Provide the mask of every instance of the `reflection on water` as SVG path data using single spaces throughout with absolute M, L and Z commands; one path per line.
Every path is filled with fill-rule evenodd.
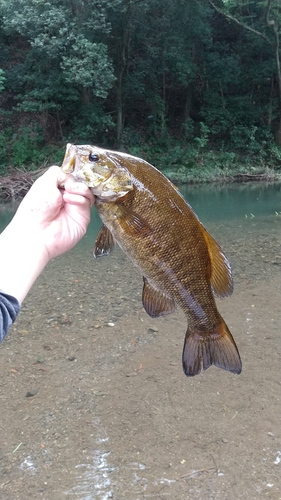
M 111 487 L 111 482 L 108 473 L 115 469 L 108 466 L 107 459 L 111 452 L 102 453 L 98 450 L 95 450 L 92 457 L 87 457 L 89 463 L 76 465 L 76 469 L 80 471 L 76 478 L 77 484 L 71 489 L 64 493 L 67 495 L 78 496 L 80 500 L 92 500 L 96 499 L 103 500 L 107 500 L 114 497 Z
M 76 465 L 78 473 L 76 477 L 76 484 L 70 489 L 65 491 L 65 495 L 74 497 L 78 500 L 108 500 L 112 498 L 117 498 L 116 493 L 123 488 L 122 478 L 127 476 L 134 495 L 144 494 L 145 498 L 153 498 L 154 495 L 145 494 L 149 485 L 152 481 L 146 471 L 146 467 L 143 463 L 134 462 L 124 465 L 113 465 L 110 463 L 111 457 L 109 438 L 107 437 L 102 424 L 97 417 L 93 423 L 96 429 L 97 433 L 95 437 L 96 443 L 96 447 L 90 456 L 86 456 L 87 462 Z M 153 479 L 154 486 L 161 485 L 165 485 L 169 486 L 176 481 L 165 477 L 161 477 L 157 480 Z M 127 496 L 125 500 L 131 500 L 132 497 Z M 163 495 L 167 496 L 167 492 Z
M 20 467 L 23 471 L 27 471 L 30 472 L 34 474 L 36 472 L 36 468 L 33 460 L 31 456 L 27 456 L 21 464 Z
M 232 183 L 221 185 L 205 185 L 201 186 L 193 185 L 186 185 L 182 186 L 181 191 L 199 217 L 206 221 L 213 220 L 222 220 L 241 219 L 245 217 L 258 216 L 273 216 L 281 212 L 281 184 L 249 183 L 242 184 Z
M 108 442 L 108 438 L 103 429 L 100 421 L 97 417 L 93 423 L 99 434 L 96 438 L 97 449 L 93 451 L 92 455 L 87 457 L 87 463 L 80 464 L 76 465 L 76 468 L 79 472 L 76 479 L 76 485 L 64 493 L 69 496 L 74 496 L 80 500 L 107 500 L 113 498 L 112 485 L 110 475 L 116 468 L 108 465 L 108 458 L 110 455 L 110 451 L 105 450 L 101 450 L 102 445 Z

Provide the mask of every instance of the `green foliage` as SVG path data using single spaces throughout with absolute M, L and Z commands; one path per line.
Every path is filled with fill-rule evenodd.
M 106 98 L 106 97 L 114 79 L 113 72 L 113 68 L 111 64 L 107 59 L 107 51 L 106 46 L 100 43 L 93 43 L 88 40 L 82 35 L 76 37 L 75 42 L 72 46 L 67 56 L 62 56 L 60 67 L 65 72 L 65 82 L 72 84 L 76 84 L 86 88 L 91 87 L 96 97 Z
M 275 143 L 276 132 L 281 126 L 281 97 L 279 91 L 275 44 L 281 26 L 278 0 L 271 1 L 270 20 L 275 22 L 276 31 L 266 21 L 267 0 L 240 2 L 236 0 L 217 2 L 217 12 L 208 0 L 145 0 L 141 1 L 121 0 L 61 0 L 56 2 L 41 0 L 0 0 L 0 90 L 1 94 L 0 105 L 0 167 L 24 165 L 33 168 L 46 161 L 67 141 L 94 143 L 113 148 L 120 148 L 145 158 L 163 168 L 177 170 L 187 178 L 197 170 L 199 178 L 205 179 L 211 169 L 224 176 L 234 163 L 248 169 L 250 158 L 259 169 L 263 165 L 274 165 L 276 169 L 280 168 L 280 150 Z M 226 15 L 236 19 L 235 23 Z
M 10 88 L 14 92 L 18 110 L 30 113 L 44 113 L 45 137 L 49 135 L 50 127 L 59 130 L 61 140 L 72 126 L 72 118 L 80 114 L 81 104 L 92 104 L 106 98 L 114 82 L 113 67 L 107 52 L 107 47 L 104 40 L 109 31 L 104 12 L 105 0 L 100 0 L 75 4 L 65 0 L 55 3 L 42 0 L 1 0 L 0 9 L 2 16 L 3 31 L 8 41 L 16 34 L 21 37 L 21 44 L 26 49 L 17 49 L 21 54 L 20 61 L 15 60 L 12 70 L 7 72 Z M 55 119 L 57 123 L 56 128 L 52 127 Z M 7 56 L 12 57 L 11 51 Z M 99 8 L 95 11 L 95 4 Z
M 11 128 L 6 129 L 4 133 L 0 133 L 0 172 L 3 176 L 7 172 L 10 167 L 23 167 L 27 170 L 35 170 L 47 162 L 59 165 L 62 160 L 64 152 L 56 146 L 44 145 L 44 139 L 40 130 L 25 126 L 18 129 L 15 134 Z
M 3 175 L 5 174 L 7 169 L 9 158 L 8 159 L 7 142 L 7 138 L 5 133 L 0 133 L 0 174 Z
M 73 117 L 71 131 L 67 136 L 67 140 L 78 143 L 91 142 L 96 142 L 108 148 L 107 138 L 114 126 L 111 116 L 105 115 L 102 107 L 96 103 L 94 104 L 81 106 L 80 113 Z
M 36 164 L 36 162 L 44 160 L 40 151 L 40 147 L 42 147 L 42 136 L 35 130 L 33 130 L 28 127 L 24 127 L 19 129 L 17 133 L 13 134 L 12 139 L 10 144 L 11 150 L 11 157 L 13 165 L 18 166 L 31 164 Z
M 5 87 L 5 83 L 6 79 L 4 75 L 4 71 L 0 68 L 0 92 L 2 92 L 3 91 Z
M 210 132 L 209 126 L 202 122 L 199 123 L 200 129 L 200 134 L 199 136 L 194 138 L 194 142 L 195 142 L 198 148 L 198 152 L 199 151 L 203 149 L 208 145 Z

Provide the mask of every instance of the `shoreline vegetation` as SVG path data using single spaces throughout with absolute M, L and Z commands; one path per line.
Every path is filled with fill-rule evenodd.
M 279 3 L 275 1 L 248 2 L 209 0 L 188 0 L 181 2 L 166 0 L 74 2 L 46 2 L 42 0 L 0 0 L 0 200 L 20 199 L 43 169 L 52 164 L 61 165 L 66 143 L 91 144 L 107 149 L 123 151 L 144 159 L 156 167 L 175 183 L 216 183 L 262 181 L 269 182 L 281 181 L 281 36 Z
M 241 163 L 222 167 L 209 164 L 208 159 L 201 156 L 197 163 L 194 159 L 194 166 L 189 167 L 186 165 L 174 165 L 170 168 L 162 167 L 168 163 L 162 158 L 158 165 L 158 161 L 151 163 L 155 166 L 175 184 L 200 184 L 215 183 L 220 184 L 224 183 L 269 182 L 281 182 L 281 171 L 267 165 L 253 166 L 254 160 L 249 158 Z M 7 202 L 21 200 L 30 188 L 34 181 L 44 173 L 51 164 L 60 164 L 60 161 L 49 161 L 44 163 L 41 167 L 34 169 L 34 164 L 29 167 L 7 169 L 6 173 L 0 177 L 0 202 Z

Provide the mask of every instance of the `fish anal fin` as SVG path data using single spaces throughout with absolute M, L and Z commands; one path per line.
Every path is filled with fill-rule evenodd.
M 105 225 L 103 225 L 99 232 L 96 240 L 94 249 L 93 254 L 96 258 L 109 255 L 112 250 L 113 250 L 115 243 L 112 233 L 109 230 Z
M 142 297 L 143 306 L 148 315 L 154 318 L 160 316 L 169 314 L 175 311 L 176 307 L 175 301 L 172 298 L 156 288 L 144 277 L 143 279 L 144 283 Z
M 203 235 L 207 244 L 210 258 L 211 262 L 211 282 L 212 288 L 215 294 L 220 297 L 225 297 L 230 295 L 233 291 L 233 283 L 232 272 L 230 264 L 221 247 L 220 246 L 204 227 L 202 227 L 203 231 Z
M 221 323 L 217 328 L 210 332 L 204 332 L 194 329 L 187 329 L 183 351 L 182 359 L 184 372 L 188 376 L 193 376 L 199 374 L 202 368 L 205 370 L 213 365 L 236 374 L 240 373 L 242 369 L 242 364 L 238 350 L 234 340 L 227 326 L 221 317 Z

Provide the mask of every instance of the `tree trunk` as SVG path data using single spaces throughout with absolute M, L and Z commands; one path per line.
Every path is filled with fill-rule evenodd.
M 280 116 L 279 123 L 278 130 L 277 130 L 275 138 L 277 146 L 281 146 L 281 118 Z
M 132 6 L 131 1 L 129 0 L 126 6 L 126 11 L 124 8 L 123 32 L 119 50 L 119 59 L 117 81 L 116 103 L 117 109 L 116 137 L 117 143 L 117 148 L 119 148 L 121 142 L 124 125 L 124 113 L 123 92 L 122 87 L 123 83 L 123 79 L 124 73 L 128 65 L 129 57 L 129 51 L 131 39 L 131 28 Z
M 280 58 L 279 47 L 280 43 L 279 34 L 279 29 L 278 22 L 274 19 L 270 19 L 270 13 L 272 4 L 272 0 L 268 0 L 267 12 L 266 19 L 268 26 L 272 28 L 274 33 L 275 39 L 275 55 L 277 71 L 278 88 L 279 104 L 279 113 L 280 113 L 278 129 L 276 135 L 276 142 L 278 146 L 281 146 L 281 77 Z
M 117 96 L 116 94 L 117 102 L 117 117 L 116 130 L 116 134 L 117 148 L 121 147 L 120 146 L 122 136 L 123 128 L 123 106 L 122 85 L 124 69 L 124 68 L 119 71 L 117 89 Z

